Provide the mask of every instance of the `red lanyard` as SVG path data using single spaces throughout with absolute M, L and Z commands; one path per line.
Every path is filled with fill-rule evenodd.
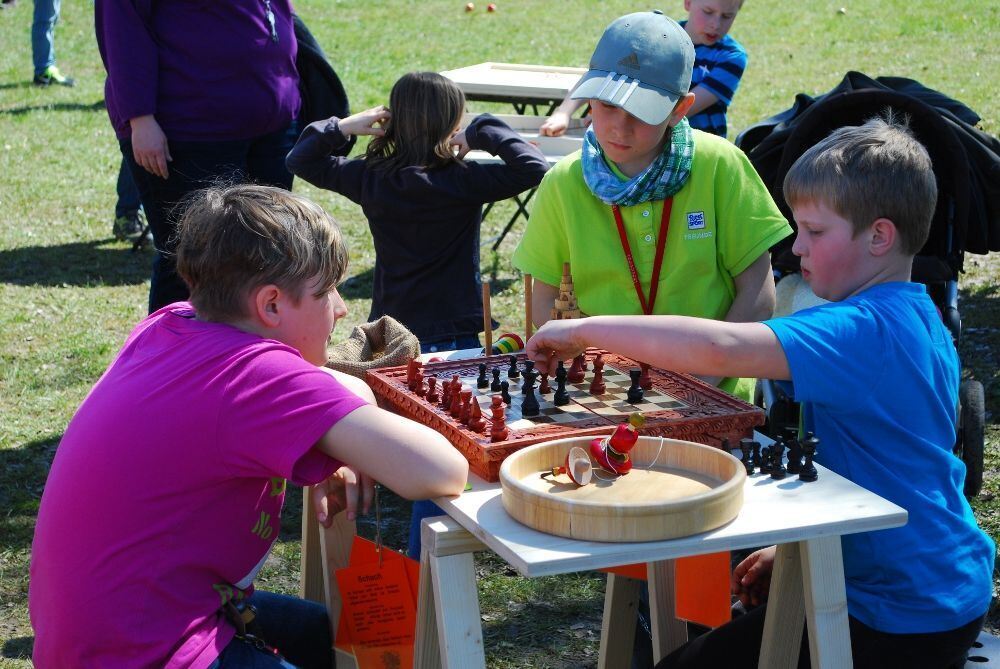
M 635 289 L 644 314 L 652 315 L 656 298 L 659 278 L 667 233 L 669 229 L 669 220 L 672 207 L 672 197 L 664 200 L 658 239 L 650 286 L 650 295 L 648 303 L 643 292 L 618 205 L 612 205 L 612 209 Z

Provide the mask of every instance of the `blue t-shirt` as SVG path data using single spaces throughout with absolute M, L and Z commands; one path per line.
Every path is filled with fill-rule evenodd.
M 898 282 L 875 285 L 841 302 L 827 304 L 765 322 L 777 336 L 787 358 L 797 400 L 803 403 L 805 426 L 820 439 L 815 461 L 909 511 L 908 524 L 899 528 L 843 536 L 842 540 L 849 613 L 866 625 L 887 633 L 917 633 L 947 631 L 968 623 L 984 613 L 990 605 L 995 544 L 978 526 L 963 493 L 965 466 L 953 453 L 960 365 L 952 341 L 922 284 Z
M 695 45 L 695 59 L 692 71 L 691 90 L 700 85 L 705 87 L 719 99 L 712 105 L 688 118 L 691 127 L 724 137 L 727 133 L 727 110 L 732 101 L 746 66 L 748 58 L 746 50 L 740 43 L 729 35 L 725 35 L 722 39 L 711 45 Z

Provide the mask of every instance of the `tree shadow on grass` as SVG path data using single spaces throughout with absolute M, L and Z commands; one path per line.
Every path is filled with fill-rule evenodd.
M 0 109 L 0 115 L 20 116 L 37 111 L 103 111 L 105 108 L 105 103 L 103 99 L 92 103 L 57 102 Z
M 373 269 L 369 268 L 361 273 L 348 277 L 339 288 L 340 295 L 345 299 L 371 299 L 373 291 Z
M 149 278 L 152 255 L 147 251 L 133 252 L 128 245 L 111 243 L 108 239 L 48 246 L 29 246 L 0 251 L 0 282 L 24 286 L 78 286 L 107 285 L 111 286 L 140 284 Z
M 4 641 L 0 654 L 3 658 L 29 660 L 33 652 L 34 636 L 22 637 L 8 639 Z
M 0 536 L 4 536 L 4 548 L 15 551 L 28 548 L 31 544 L 41 496 L 52 460 L 62 435 L 56 433 L 17 447 L 0 450 L 0 508 L 5 510 L 0 516 Z

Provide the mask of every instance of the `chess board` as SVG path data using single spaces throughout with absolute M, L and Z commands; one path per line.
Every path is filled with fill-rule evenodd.
M 521 412 L 523 376 L 508 378 L 509 356 L 501 355 L 424 364 L 422 368 L 423 377 L 436 376 L 439 395 L 441 384 L 457 376 L 481 406 L 486 426 L 482 433 L 471 430 L 439 403 L 432 403 L 408 389 L 406 366 L 367 371 L 366 379 L 376 395 L 395 411 L 439 431 L 468 458 L 471 470 L 488 481 L 498 481 L 500 463 L 507 455 L 528 445 L 563 437 L 608 434 L 631 413 L 641 411 L 647 420 L 640 434 L 667 437 L 720 446 L 724 439 L 735 446 L 741 438 L 751 436 L 754 427 L 763 424 L 764 414 L 761 410 L 690 376 L 651 368 L 649 372 L 652 388 L 644 391 L 643 399 L 633 405 L 625 399 L 630 380 L 628 370 L 640 366 L 629 358 L 591 348 L 586 354 L 588 369 L 582 382 L 566 384 L 571 402 L 562 406 L 554 405 L 555 380 L 549 379 L 551 390 L 545 394 L 539 393 L 540 379 L 534 386 L 540 409 L 538 416 L 525 417 Z M 492 381 L 491 369 L 499 367 L 501 381 L 508 381 L 511 402 L 504 413 L 509 435 L 505 441 L 491 442 L 491 397 L 500 393 L 476 387 L 480 363 L 487 364 L 487 378 Z M 604 359 L 603 378 L 606 392 L 601 395 L 591 395 L 592 363 L 599 351 Z M 517 358 L 519 368 L 524 369 L 525 356 L 521 353 Z

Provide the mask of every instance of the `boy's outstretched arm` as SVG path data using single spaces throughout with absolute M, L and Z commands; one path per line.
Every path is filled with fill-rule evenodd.
M 788 363 L 780 344 L 771 329 L 760 323 L 735 323 L 681 316 L 597 316 L 582 319 L 549 321 L 527 342 L 526 353 L 541 369 L 553 374 L 559 360 L 568 360 L 590 346 L 605 349 L 660 368 L 697 375 L 769 378 L 779 380 L 790 380 Z
M 332 426 L 316 444 L 321 451 L 388 487 L 406 499 L 427 499 L 445 495 L 456 495 L 463 491 L 468 472 L 468 464 L 464 457 L 441 435 L 432 429 L 369 404 L 355 409 Z

